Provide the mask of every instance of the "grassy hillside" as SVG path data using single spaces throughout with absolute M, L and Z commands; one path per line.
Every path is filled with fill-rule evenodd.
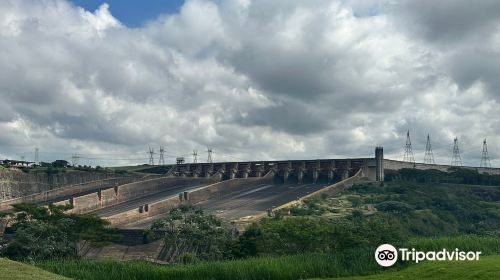
M 482 258 L 478 261 L 460 262 L 425 262 L 418 265 L 414 265 L 399 271 L 387 272 L 368 276 L 356 277 L 334 278 L 340 280 L 383 280 L 394 279 L 417 280 L 429 280 L 433 279 L 448 280 L 481 280 L 500 279 L 500 256 L 488 256 Z
M 57 275 L 32 266 L 16 262 L 6 259 L 0 259 L 0 279 L 19 280 L 29 280 L 33 279 L 48 280 L 58 280 L 69 279 L 62 276 Z
M 229 280 L 238 279 L 242 280 L 249 279 L 289 280 L 316 277 L 324 277 L 358 275 L 366 275 L 377 272 L 381 269 L 371 258 L 372 252 L 359 250 L 338 255 L 326 254 L 315 254 L 311 253 L 291 256 L 271 257 L 261 257 L 230 261 L 217 261 L 203 262 L 187 265 L 177 265 L 161 266 L 150 263 L 140 262 L 94 261 L 85 260 L 65 261 L 48 261 L 37 263 L 38 267 L 66 276 L 82 280 L 115 280 L 138 279 L 186 280 L 207 279 Z
M 369 216 L 377 216 L 384 219 L 390 219 L 393 226 L 401 230 L 401 235 L 410 236 L 428 236 L 466 234 L 495 235 L 500 233 L 500 187 L 484 186 L 475 186 L 435 183 L 420 183 L 404 181 L 393 181 L 382 183 L 360 183 L 345 191 L 341 197 L 326 198 L 309 202 L 302 206 L 292 209 L 292 214 L 296 216 L 305 216 L 313 218 L 319 218 L 333 221 L 353 214 Z
M 181 265 L 161 266 L 149 263 L 137 262 L 95 261 L 84 260 L 62 261 L 43 261 L 35 264 L 39 267 L 55 273 L 82 280 L 90 279 L 103 280 L 148 279 L 222 279 L 238 279 L 242 280 L 265 279 L 287 280 L 302 279 L 318 277 L 340 277 L 358 275 L 369 275 L 387 271 L 376 264 L 373 256 L 374 248 L 364 249 L 346 250 L 333 253 L 310 253 L 288 256 L 251 258 L 242 260 L 202 262 L 188 265 Z M 463 236 L 456 237 L 428 238 L 413 239 L 402 245 L 423 250 L 447 248 L 451 250 L 458 247 L 467 250 L 472 247 L 483 252 L 483 255 L 497 255 L 493 260 L 498 260 L 500 253 L 500 239 L 491 237 Z M 410 266 L 418 269 L 427 263 L 421 263 L 417 265 L 407 263 L 395 265 L 391 270 L 396 271 Z M 450 273 L 454 273 L 455 266 L 459 268 L 466 263 L 464 262 L 450 264 Z M 489 260 L 484 266 L 490 266 Z

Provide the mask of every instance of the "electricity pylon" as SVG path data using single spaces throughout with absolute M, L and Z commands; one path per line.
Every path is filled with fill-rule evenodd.
M 435 164 L 432 148 L 429 133 L 427 137 L 426 150 L 424 158 L 424 163 L 429 164 Z
M 454 142 L 453 153 L 451 162 L 451 166 L 462 166 L 462 160 L 460 154 L 460 152 L 458 144 L 458 140 L 455 136 Z
M 207 146 L 207 151 L 208 155 L 207 160 L 208 163 L 212 163 L 213 162 L 212 159 L 212 148 L 208 147 Z
M 193 150 L 193 155 L 192 153 L 193 157 L 193 163 L 197 163 L 198 153 L 198 151 L 197 150 Z
M 481 163 L 480 167 L 491 168 L 491 164 L 488 152 L 486 139 L 484 139 L 483 144 L 483 148 L 482 152 Z
M 149 165 L 154 165 L 154 148 L 153 150 L 150 146 L 149 148 Z
M 160 146 L 160 153 L 158 165 L 165 165 L 164 154 L 165 150 L 163 146 Z
M 409 133 L 409 129 L 407 132 L 407 137 L 405 147 L 405 153 L 403 159 L 403 161 L 408 162 L 415 163 L 414 157 L 413 155 L 411 141 Z

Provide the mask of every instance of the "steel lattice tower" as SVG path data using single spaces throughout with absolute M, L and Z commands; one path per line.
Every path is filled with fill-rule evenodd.
M 164 154 L 165 150 L 163 146 L 160 146 L 160 150 L 159 148 L 160 153 L 158 165 L 165 165 Z
M 424 163 L 429 164 L 435 164 L 432 148 L 429 133 L 427 136 L 426 150 L 424 158 Z
M 197 150 L 193 150 L 193 155 L 192 153 L 193 159 L 193 163 L 197 163 L 198 153 L 198 151 Z
M 154 152 L 154 148 L 153 150 L 150 146 L 149 149 L 149 165 L 154 165 L 154 156 L 153 158 Z
M 458 144 L 458 139 L 455 137 L 454 141 L 453 154 L 451 162 L 451 166 L 462 166 L 462 160 L 460 154 L 460 152 Z
M 35 152 L 34 159 L 35 164 L 39 164 L 39 149 L 37 148 L 35 148 Z
M 483 144 L 482 154 L 480 167 L 491 168 L 491 164 L 490 159 L 488 153 L 487 144 L 486 139 L 484 139 Z
M 409 129 L 407 132 L 407 136 L 405 148 L 405 153 L 403 159 L 403 161 L 408 162 L 415 163 L 414 156 L 412 151 L 411 138 L 410 140 Z
M 212 163 L 213 162 L 212 159 L 212 148 L 208 147 L 207 150 L 208 155 L 207 160 L 208 163 Z
M 79 164 L 79 160 L 80 156 L 79 157 L 78 153 L 74 153 L 76 154 L 72 154 L 72 164 L 73 166 L 77 166 Z

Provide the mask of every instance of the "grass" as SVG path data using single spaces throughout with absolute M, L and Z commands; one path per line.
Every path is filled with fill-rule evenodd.
M 451 250 L 458 248 L 463 251 L 482 251 L 482 255 L 500 255 L 500 238 L 496 237 L 480 237 L 472 235 L 464 235 L 462 236 L 457 236 L 453 237 L 449 236 L 429 238 L 417 238 L 406 242 L 405 246 L 422 251 L 436 251 L 444 248 Z
M 302 279 L 314 277 L 324 277 L 358 275 L 366 275 L 382 270 L 372 258 L 373 252 L 364 250 L 335 255 L 327 254 L 308 254 L 278 257 L 264 257 L 233 261 L 205 262 L 188 265 L 160 266 L 149 263 L 133 262 L 99 261 L 49 261 L 38 263 L 39 267 L 59 274 L 78 279 L 104 279 L 108 280 L 115 279 L 219 279 L 223 280 L 228 279 Z
M 59 261 L 43 261 L 35 264 L 39 267 L 58 274 L 77 279 L 104 279 L 108 280 L 121 279 L 249 279 L 275 279 L 280 280 L 331 277 L 339 277 L 376 274 L 385 275 L 386 270 L 377 265 L 373 256 L 374 248 L 344 251 L 334 254 L 312 253 L 292 256 L 252 258 L 248 259 L 231 261 L 204 262 L 187 265 L 160 266 L 151 263 L 135 262 L 99 261 L 81 260 Z M 423 238 L 414 239 L 404 244 L 405 247 L 414 248 L 421 250 L 437 250 L 443 248 L 478 251 L 482 251 L 481 260 L 485 259 L 486 268 L 491 262 L 500 260 L 500 239 L 492 237 L 463 236 L 455 237 Z M 411 269 L 421 270 L 421 266 L 436 265 L 436 271 L 443 271 L 452 275 L 458 274 L 462 266 L 470 266 L 475 271 L 474 263 L 468 262 L 452 263 L 448 264 L 444 262 L 429 263 L 415 265 L 411 263 L 398 264 L 391 268 L 391 275 L 403 275 L 406 270 L 411 275 Z M 483 275 L 483 271 L 478 268 L 478 275 Z M 486 259 L 485 255 L 497 255 Z M 488 276 L 489 271 L 484 271 L 484 275 Z M 387 279 L 385 278 L 372 278 L 376 279 Z
M 29 265 L 16 262 L 6 259 L 0 258 L 0 279 L 19 280 L 29 280 L 33 279 L 48 280 L 59 280 L 68 279 L 68 278 L 48 272 L 38 268 Z
M 334 278 L 338 280 L 376 280 L 391 279 L 420 280 L 430 279 L 451 280 L 473 280 L 500 279 L 500 256 L 491 256 L 483 257 L 478 261 L 474 261 L 452 262 L 448 261 L 438 262 L 429 262 L 429 261 L 408 267 L 399 271 L 395 271 L 360 277 Z

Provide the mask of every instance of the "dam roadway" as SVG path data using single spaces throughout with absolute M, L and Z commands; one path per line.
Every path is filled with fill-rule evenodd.
M 255 182 L 224 194 L 214 196 L 209 199 L 193 204 L 219 217 L 227 222 L 244 217 L 258 214 L 266 211 L 267 209 L 281 205 L 318 190 L 326 186 L 324 183 L 306 183 L 302 184 L 292 183 L 287 184 L 279 183 L 269 183 Z M 169 191 L 159 193 L 97 211 L 96 213 L 103 217 L 109 216 L 131 209 L 135 208 L 146 203 L 150 203 L 171 197 L 179 196 Z M 147 228 L 156 220 L 165 215 L 163 213 L 155 216 L 144 219 L 140 219 L 118 226 L 121 228 Z M 191 186 L 189 190 L 195 190 L 196 187 Z M 177 192 L 184 187 L 179 186 Z

